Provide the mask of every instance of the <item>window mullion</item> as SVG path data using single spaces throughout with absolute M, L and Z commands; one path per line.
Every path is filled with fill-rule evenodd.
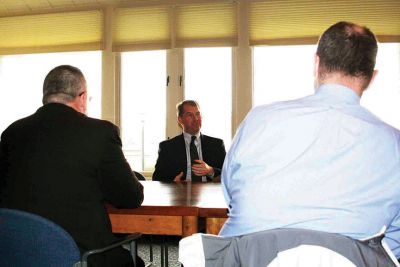
M 169 85 L 167 86 L 166 99 L 167 103 L 166 104 L 167 111 L 166 112 L 166 137 L 172 137 L 178 135 L 181 131 L 180 127 L 178 126 L 176 116 L 175 107 L 177 103 L 183 100 L 184 83 L 180 84 L 180 77 L 183 76 L 183 49 L 176 48 L 167 51 L 167 74 L 170 78 L 169 79 Z

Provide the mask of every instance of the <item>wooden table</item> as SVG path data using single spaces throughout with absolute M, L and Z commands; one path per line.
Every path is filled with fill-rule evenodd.
M 141 207 L 134 209 L 117 209 L 110 206 L 107 207 L 112 225 L 112 229 L 114 233 L 127 233 L 140 232 L 145 234 L 175 235 L 184 237 L 198 232 L 198 224 L 199 218 L 204 217 L 206 221 L 206 232 L 212 234 L 218 234 L 219 230 L 227 218 L 227 208 L 224 199 L 220 183 L 194 183 L 188 182 L 170 183 L 166 183 L 154 181 L 141 181 L 144 187 L 144 200 Z

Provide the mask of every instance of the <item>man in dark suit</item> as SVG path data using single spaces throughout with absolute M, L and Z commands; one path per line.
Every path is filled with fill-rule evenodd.
M 159 146 L 158 157 L 153 175 L 153 180 L 160 181 L 179 181 L 183 180 L 192 181 L 204 181 L 218 180 L 226 153 L 223 140 L 205 135 L 200 133 L 202 120 L 199 106 L 197 102 L 192 100 L 185 100 L 177 105 L 177 111 L 178 121 L 183 130 L 183 133 L 171 139 L 161 142 Z
M 49 219 L 64 228 L 73 237 L 81 251 L 102 247 L 116 240 L 111 231 L 111 224 L 104 203 L 107 202 L 119 208 L 135 208 L 140 206 L 143 200 L 143 188 L 132 172 L 122 152 L 118 128 L 110 122 L 89 118 L 85 115 L 87 103 L 86 81 L 80 70 L 71 66 L 60 66 L 55 68 L 46 76 L 43 87 L 43 106 L 30 116 L 15 122 L 6 129 L 1 136 L 0 147 L 0 207 L 23 210 L 37 214 Z M 117 248 L 104 255 L 89 257 L 90 266 L 132 266 L 133 262 L 128 251 L 122 248 Z

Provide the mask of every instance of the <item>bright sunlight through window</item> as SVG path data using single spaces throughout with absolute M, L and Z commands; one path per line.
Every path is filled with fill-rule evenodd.
M 146 51 L 144 52 L 130 52 L 122 53 L 121 58 L 121 134 L 124 153 L 133 170 L 141 172 L 144 171 L 153 171 L 158 154 L 158 146 L 161 141 L 165 140 L 166 118 L 166 51 Z
M 313 85 L 313 73 L 314 57 L 316 45 L 303 45 L 301 46 L 281 46 L 255 47 L 253 56 L 254 60 L 254 83 L 253 106 L 257 106 L 263 104 L 268 104 L 274 102 L 294 99 L 313 94 L 314 90 Z
M 59 65 L 72 65 L 81 69 L 87 80 L 88 94 L 90 101 L 88 104 L 88 116 L 97 118 L 101 118 L 101 52 L 69 52 L 65 53 L 55 53 L 0 56 L 0 112 L 1 116 L 0 125 L 0 133 L 9 125 L 16 120 L 34 113 L 42 104 L 42 88 L 45 77 L 51 69 Z
M 282 46 L 260 47 L 254 48 L 254 93 L 253 106 L 279 101 L 289 100 L 309 95 L 314 93 L 313 72 L 314 56 L 316 49 L 316 45 L 309 45 L 305 46 Z M 384 121 L 399 129 L 400 129 L 400 46 L 399 43 L 379 43 L 376 67 L 379 72 L 375 80 L 365 93 L 361 99 L 361 104 Z
M 185 85 L 184 98 L 196 100 L 200 105 L 202 116 L 202 127 L 201 132 L 207 135 L 223 139 L 227 150 L 231 144 L 232 120 L 232 48 L 191 48 L 185 50 L 185 58 L 184 62 L 185 70 Z
M 381 119 L 400 130 L 400 43 L 384 43 L 379 45 L 376 66 L 378 73 L 375 79 L 369 88 L 366 90 L 361 99 L 361 104 L 367 108 Z

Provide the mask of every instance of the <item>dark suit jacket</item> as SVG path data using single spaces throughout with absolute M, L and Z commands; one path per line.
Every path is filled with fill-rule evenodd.
M 186 177 L 187 161 L 185 143 L 183 133 L 171 139 L 163 141 L 159 145 L 158 157 L 153 175 L 153 180 L 160 181 L 173 181 L 178 174 L 183 171 L 185 175 L 182 177 Z M 203 160 L 209 165 L 213 167 L 215 172 L 214 176 L 219 176 L 222 168 L 226 153 L 223 140 L 201 134 L 200 136 L 201 140 L 201 147 Z
M 0 206 L 10 208 L 23 210 L 38 214 L 51 220 L 60 225 L 72 235 L 81 250 L 99 248 L 116 240 L 112 233 L 110 221 L 104 205 L 105 201 L 119 208 L 132 208 L 139 207 L 143 200 L 143 188 L 133 174 L 122 152 L 120 139 L 117 127 L 109 122 L 90 118 L 63 104 L 48 104 L 38 109 L 33 115 L 15 122 L 4 131 L 1 137 L 0 148 Z M 101 262 L 107 262 L 109 257 L 104 257 Z M 116 264 L 110 266 L 120 266 Z

